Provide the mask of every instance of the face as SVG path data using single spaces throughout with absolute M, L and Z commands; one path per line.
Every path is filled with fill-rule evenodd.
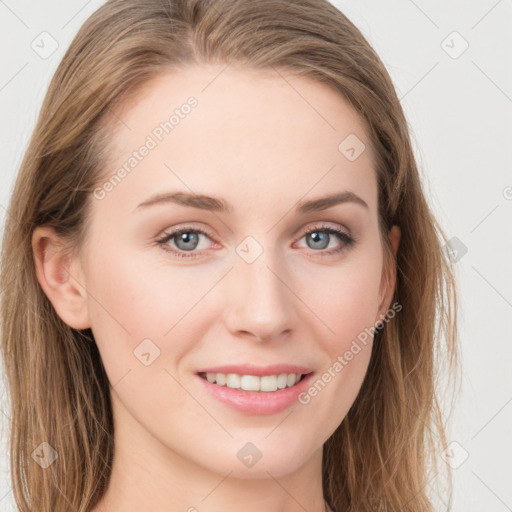
M 375 324 L 390 305 L 378 219 L 377 185 L 370 145 L 362 120 L 341 96 L 326 86 L 305 78 L 227 68 L 204 65 L 162 75 L 148 85 L 136 101 L 115 112 L 120 122 L 111 146 L 111 160 L 93 198 L 88 235 L 74 276 L 87 292 L 85 299 L 86 314 L 110 381 L 117 433 L 132 444 L 221 473 L 246 478 L 285 475 L 321 454 L 322 446 L 342 421 L 354 401 L 365 376 L 371 352 L 371 337 L 354 345 L 361 333 Z M 338 195 L 338 201 L 316 201 Z M 252 468 L 250 460 L 262 456 Z

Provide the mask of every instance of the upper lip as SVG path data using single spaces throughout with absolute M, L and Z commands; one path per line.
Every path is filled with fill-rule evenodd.
M 280 364 L 264 366 L 258 366 L 250 364 L 245 364 L 241 365 L 227 365 L 204 368 L 198 371 L 197 373 L 216 373 L 245 375 L 262 376 L 285 374 L 307 374 L 312 372 L 312 369 L 302 366 L 286 364 Z

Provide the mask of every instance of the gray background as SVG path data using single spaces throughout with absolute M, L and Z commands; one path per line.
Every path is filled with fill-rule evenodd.
M 512 423 L 512 387 L 510 382 L 512 289 L 510 218 L 512 206 L 511 144 L 512 140 L 512 0 L 452 1 L 389 0 L 333 1 L 333 3 L 357 25 L 377 51 L 390 72 L 409 121 L 416 152 L 430 202 L 449 237 L 457 237 L 468 253 L 459 252 L 457 265 L 462 312 L 461 319 L 462 375 L 461 388 L 452 417 L 446 461 L 454 467 L 455 487 L 454 512 L 502 512 L 512 509 L 512 448 L 510 438 Z M 82 23 L 103 2 L 76 0 L 26 1 L 0 0 L 0 163 L 0 225 L 3 230 L 6 208 L 17 171 L 50 79 L 71 40 Z M 14 510 L 10 484 L 5 431 L 9 410 L 5 388 L 0 385 L 2 438 L 0 448 L 0 512 Z M 52 55 L 39 55 L 52 50 L 52 44 L 59 44 Z M 435 479 L 428 484 L 434 494 Z

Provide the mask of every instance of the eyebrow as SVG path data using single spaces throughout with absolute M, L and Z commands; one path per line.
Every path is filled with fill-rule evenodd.
M 224 213 L 233 212 L 233 206 L 223 199 L 201 194 L 197 194 L 182 192 L 172 192 L 154 195 L 137 206 L 135 210 L 152 206 L 172 203 L 180 205 L 215 212 Z M 298 202 L 295 208 L 296 212 L 301 214 L 328 209 L 336 205 L 346 203 L 355 203 L 369 210 L 368 204 L 360 197 L 354 193 L 349 191 L 342 192 L 311 200 Z

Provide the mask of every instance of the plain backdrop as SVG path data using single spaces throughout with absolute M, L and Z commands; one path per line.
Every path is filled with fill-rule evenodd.
M 445 454 L 446 462 L 454 467 L 455 491 L 453 511 L 458 512 L 504 512 L 512 509 L 512 388 L 510 374 L 512 355 L 512 238 L 510 228 L 512 204 L 512 29 L 512 0 L 451 1 L 393 0 L 333 1 L 360 29 L 379 54 L 391 75 L 409 122 L 416 153 L 430 203 L 457 252 L 457 267 L 461 305 L 460 339 L 462 354 L 462 373 L 461 386 L 449 431 L 449 445 Z M 5 215 L 15 177 L 50 79 L 69 44 L 84 20 L 104 2 L 96 0 L 66 0 L 28 1 L 0 0 L 0 226 L 3 230 Z M 0 448 L 0 512 L 15 510 L 10 482 L 6 434 L 9 409 L 5 387 L 0 384 L 2 437 Z

